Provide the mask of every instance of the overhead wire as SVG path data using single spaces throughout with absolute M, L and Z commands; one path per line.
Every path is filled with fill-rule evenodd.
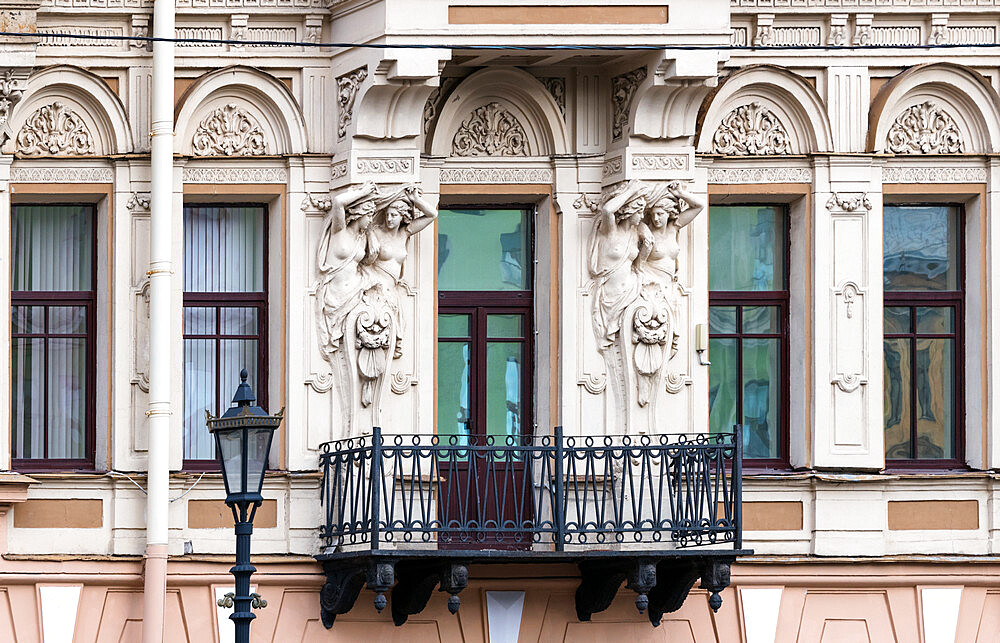
M 827 51 L 922 50 L 934 50 L 993 49 L 1000 48 L 1000 43 L 975 44 L 963 43 L 925 44 L 918 45 L 902 44 L 840 45 L 770 45 L 766 46 L 721 44 L 616 44 L 612 45 L 596 44 L 547 44 L 543 45 L 487 44 L 372 43 L 285 41 L 225 38 L 160 37 L 131 35 L 78 34 L 48 31 L 39 31 L 28 33 L 0 31 L 0 37 L 21 38 L 69 39 L 99 41 L 170 42 L 177 44 L 224 45 L 271 47 L 295 47 L 341 49 L 359 48 L 364 49 L 420 49 L 548 51 L 651 51 L 662 50 L 695 51 Z

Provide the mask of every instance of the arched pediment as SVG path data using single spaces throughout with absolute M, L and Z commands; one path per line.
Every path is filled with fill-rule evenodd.
M 213 156 L 232 157 L 295 154 L 305 153 L 307 149 L 305 122 L 297 103 L 286 86 L 269 74 L 254 68 L 242 66 L 232 66 L 204 74 L 189 87 L 178 103 L 175 115 L 177 138 L 176 148 L 179 153 L 194 156 Z
M 546 156 L 565 153 L 567 149 L 566 128 L 558 105 L 540 81 L 526 72 L 516 69 L 494 69 L 481 70 L 469 76 L 453 90 L 440 111 L 429 148 L 431 154 L 443 156 Z
M 811 85 L 803 78 L 784 68 L 771 65 L 758 65 L 739 70 L 728 77 L 703 102 L 699 116 L 699 134 L 696 148 L 698 152 L 742 156 L 771 156 L 832 151 L 832 136 L 828 118 L 821 99 Z
M 41 70 L 30 76 L 23 98 L 17 105 L 10 122 L 11 140 L 6 143 L 6 149 L 21 157 L 100 156 L 132 152 L 132 137 L 123 103 L 103 79 L 81 68 L 69 65 L 56 65 Z
M 931 63 L 910 68 L 896 76 L 882 87 L 872 102 L 869 114 L 868 151 L 901 154 L 982 154 L 995 152 L 1000 131 L 1000 100 L 988 81 L 974 70 L 952 63 Z

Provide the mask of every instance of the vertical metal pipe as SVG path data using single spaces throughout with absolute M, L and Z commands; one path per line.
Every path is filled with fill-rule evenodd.
M 376 551 L 379 547 L 379 536 L 380 492 L 382 474 L 381 470 L 382 448 L 382 439 L 381 428 L 377 426 L 373 428 L 372 445 L 372 460 L 370 474 L 371 478 L 370 482 L 372 491 L 371 506 L 371 549 Z
M 159 643 L 163 641 L 163 622 L 166 582 L 168 541 L 169 438 L 172 411 L 171 396 L 171 331 L 173 171 L 173 116 L 174 46 L 173 42 L 155 41 L 153 45 L 153 81 L 151 103 L 151 186 L 150 267 L 148 273 L 150 284 L 149 392 L 146 530 L 147 541 L 144 574 L 144 598 L 143 643 Z M 153 37 L 174 38 L 174 0 L 155 0 L 153 12 Z
M 564 482 L 563 463 L 564 447 L 562 426 L 555 426 L 554 431 L 554 441 L 555 453 L 554 474 L 555 478 L 554 485 L 555 491 L 553 501 L 553 510 L 556 533 L 555 551 L 563 551 L 565 546 L 564 540 L 565 536 L 565 520 L 563 499 L 564 493 L 563 488 Z

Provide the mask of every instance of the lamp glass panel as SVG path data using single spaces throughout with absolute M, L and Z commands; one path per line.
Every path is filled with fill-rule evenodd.
M 242 468 L 241 459 L 243 430 L 237 429 L 233 429 L 226 431 L 216 431 L 215 433 L 224 472 L 227 494 L 240 493 L 245 492 L 241 487 Z
M 247 463 L 247 493 L 259 493 L 262 483 L 263 472 L 266 464 L 271 440 L 273 433 L 273 429 L 267 428 L 249 428 L 247 432 L 247 452 L 248 456 Z

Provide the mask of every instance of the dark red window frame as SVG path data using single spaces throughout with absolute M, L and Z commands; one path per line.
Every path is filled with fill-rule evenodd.
M 267 409 L 267 322 L 268 282 L 268 205 L 263 203 L 210 202 L 206 203 L 185 203 L 183 209 L 205 207 L 209 208 L 230 207 L 236 208 L 249 207 L 262 208 L 263 267 L 262 292 L 183 292 L 183 307 L 215 308 L 215 332 L 207 334 L 183 334 L 183 339 L 215 339 L 216 373 L 216 383 L 221 379 L 221 355 L 220 344 L 222 340 L 247 339 L 257 340 L 257 372 L 253 383 L 258 405 Z M 227 307 L 256 308 L 258 323 L 256 335 L 222 334 L 219 309 Z M 190 471 L 219 471 L 218 459 L 183 459 L 183 469 Z M 218 383 L 215 388 L 216 405 L 215 414 L 220 414 L 228 408 L 233 392 L 219 391 Z
M 86 337 L 86 377 L 92 388 L 86 394 L 85 425 L 85 458 L 54 459 L 48 458 L 48 377 L 45 377 L 45 426 L 43 432 L 45 439 L 45 458 L 12 458 L 12 468 L 22 472 L 59 470 L 90 471 L 95 470 L 97 377 L 96 368 L 96 302 L 98 257 L 97 252 L 97 209 L 94 203 L 19 203 L 11 205 L 11 217 L 16 207 L 76 206 L 90 209 L 92 246 L 91 291 L 11 291 L 11 307 L 22 306 L 42 306 L 46 308 L 44 333 L 12 333 L 11 338 L 44 338 L 47 348 L 48 338 Z M 81 306 L 86 308 L 87 333 L 48 333 L 48 309 L 50 307 Z M 16 451 L 17 438 L 11 425 L 12 454 Z M 15 255 L 11 247 L 11 259 Z
M 903 203 L 886 203 L 885 206 L 942 207 L 956 208 L 958 213 L 956 254 L 959 266 L 958 277 L 959 289 L 955 291 L 904 291 L 884 290 L 883 295 L 883 307 L 909 307 L 911 319 L 910 333 L 883 334 L 883 338 L 901 338 L 910 340 L 910 359 L 911 389 L 909 398 L 911 425 L 910 430 L 911 454 L 916 449 L 917 439 L 917 387 L 911 381 L 916 370 L 916 339 L 921 338 L 954 338 L 954 356 L 953 389 L 954 396 L 953 457 L 937 459 L 922 458 L 885 459 L 887 469 L 963 469 L 968 467 L 965 461 L 965 339 L 964 335 L 966 266 L 965 209 L 960 203 L 926 203 L 908 202 Z M 953 333 L 916 333 L 915 307 L 940 307 L 954 310 Z
M 709 306 L 735 306 L 737 310 L 737 333 L 720 333 L 710 332 L 709 339 L 778 338 L 780 351 L 778 380 L 780 402 L 778 406 L 778 458 L 744 458 L 744 469 L 789 469 L 789 444 L 790 440 L 789 421 L 790 410 L 789 357 L 790 350 L 789 333 L 789 310 L 790 292 L 788 287 L 790 276 L 790 214 L 788 206 L 783 203 L 749 202 L 745 203 L 727 203 L 723 205 L 734 207 L 772 207 L 783 211 L 785 219 L 785 242 L 783 247 L 784 289 L 768 291 L 709 291 Z M 779 333 L 742 333 L 742 307 L 775 306 L 779 309 Z M 737 390 L 737 413 L 742 423 L 743 396 L 742 375 L 743 348 L 741 341 L 738 345 L 739 376 L 741 383 Z

